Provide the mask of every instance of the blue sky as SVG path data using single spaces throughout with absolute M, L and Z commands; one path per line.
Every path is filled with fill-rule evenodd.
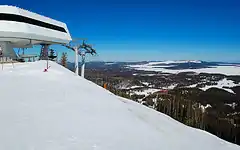
M 166 0 L 168 1 L 155 0 L 157 1 L 149 0 L 144 1 L 140 0 L 94 0 L 76 1 L 71 0 L 57 1 L 45 0 L 30 2 L 23 0 L 1 0 L 1 4 L 15 5 L 20 7 L 64 22 L 67 24 L 73 38 L 87 38 L 89 43 L 93 43 L 98 52 L 98 56 L 90 57 L 87 60 L 123 61 L 154 60 L 161 60 L 198 59 L 210 61 L 240 61 L 240 0 Z M 58 52 L 67 51 L 69 56 L 69 61 L 73 60 L 73 53 L 64 48 L 57 46 Z M 36 48 L 28 53 L 39 52 Z

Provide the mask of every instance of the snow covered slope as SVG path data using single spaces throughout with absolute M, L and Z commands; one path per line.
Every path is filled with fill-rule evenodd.
M 22 64 L 15 65 L 14 69 L 9 66 L 5 67 L 4 71 L 0 71 L 0 76 L 1 84 L 0 89 L 1 93 L 0 104 L 0 149 L 3 150 L 161 150 L 235 150 L 240 149 L 237 145 L 231 144 L 208 133 L 188 127 L 178 122 L 163 114 L 129 100 L 118 97 L 91 82 L 76 76 L 71 72 L 52 62 L 50 63 L 51 67 L 48 72 L 43 72 L 45 65 L 44 61 Z

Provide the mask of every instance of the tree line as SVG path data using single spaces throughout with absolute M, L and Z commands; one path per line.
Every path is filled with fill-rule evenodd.
M 230 113 L 233 112 L 235 111 L 227 111 L 228 113 L 224 113 L 227 112 L 223 109 L 231 109 L 230 106 L 227 106 L 223 103 L 222 106 L 207 105 L 203 106 L 198 98 L 203 95 L 200 95 L 201 91 L 197 89 L 192 90 L 193 93 L 190 94 L 190 89 L 184 90 L 183 88 L 182 90 L 170 92 L 167 94 L 156 93 L 153 95 L 145 99 L 144 105 L 151 106 L 158 111 L 168 115 L 177 120 L 189 126 L 207 131 L 223 139 L 236 144 L 240 145 L 240 119 L 239 114 Z M 155 103 L 152 101 L 153 97 L 157 99 Z M 184 96 L 184 91 L 187 95 L 189 96 Z M 227 107 L 221 109 L 218 107 L 226 107 Z M 190 96 L 192 94 L 195 96 Z M 215 97 L 210 97 L 213 98 Z

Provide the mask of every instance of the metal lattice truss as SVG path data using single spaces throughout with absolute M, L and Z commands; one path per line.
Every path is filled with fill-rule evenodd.
M 66 45 L 62 45 L 65 46 L 67 48 L 72 50 L 75 51 L 75 73 L 77 76 L 79 72 L 78 67 L 78 56 L 80 55 L 82 59 L 81 76 L 84 77 L 85 60 L 86 53 L 87 54 L 95 55 L 97 54 L 95 49 L 93 49 L 91 45 L 85 43 L 85 40 L 83 40 L 83 43 L 79 45 L 75 46 Z
M 88 53 L 92 55 L 93 55 L 97 54 L 95 48 L 94 50 L 90 44 L 86 44 L 84 40 L 83 39 L 83 43 L 79 45 L 75 46 L 71 47 L 73 46 L 67 45 L 62 45 L 66 47 L 67 47 L 67 48 L 72 50 L 75 51 L 77 50 L 78 51 L 78 55 L 82 56 L 88 54 Z

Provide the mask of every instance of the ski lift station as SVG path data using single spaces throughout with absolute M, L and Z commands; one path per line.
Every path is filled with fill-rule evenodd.
M 13 48 L 30 48 L 36 45 L 42 45 L 42 51 L 48 52 L 49 45 L 56 44 L 68 44 L 72 39 L 67 27 L 65 23 L 43 16 L 14 6 L 0 5 L 0 45 L 1 57 L 9 57 L 12 59 L 16 59 L 18 57 Z

